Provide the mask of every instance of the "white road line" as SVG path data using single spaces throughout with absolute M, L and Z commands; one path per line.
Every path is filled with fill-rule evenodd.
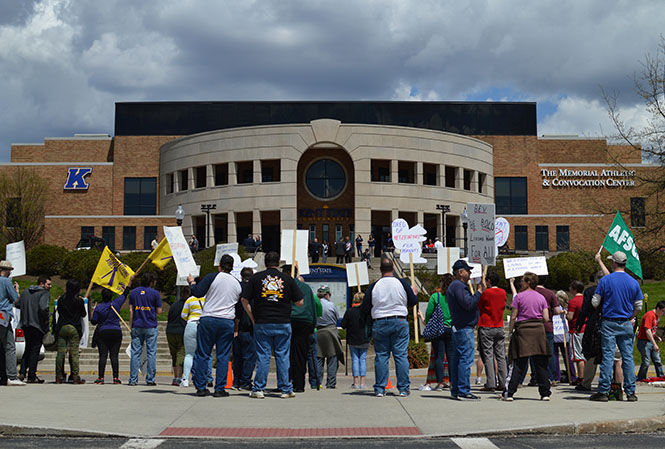
M 119 449 L 152 449 L 156 448 L 160 445 L 166 440 L 163 439 L 130 439 L 122 445 Z
M 451 440 L 458 446 L 463 449 L 498 449 L 498 446 L 494 445 L 488 438 L 451 438 Z

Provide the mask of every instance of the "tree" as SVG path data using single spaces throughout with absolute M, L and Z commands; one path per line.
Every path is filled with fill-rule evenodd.
M 618 93 L 602 90 L 602 96 L 607 106 L 608 114 L 616 129 L 618 140 L 626 144 L 633 150 L 641 151 L 643 160 L 656 165 L 653 169 L 636 172 L 636 180 L 646 201 L 633 201 L 630 209 L 643 213 L 644 221 L 632 224 L 639 227 L 637 234 L 657 239 L 665 230 L 665 209 L 661 201 L 665 193 L 665 36 L 661 35 L 656 54 L 647 54 L 640 63 L 640 69 L 633 74 L 634 91 L 642 99 L 649 117 L 647 124 L 641 128 L 636 128 L 628 124 L 623 120 L 618 102 Z M 608 156 L 619 166 L 623 165 L 611 151 Z
M 32 170 L 21 167 L 9 169 L 0 173 L 0 210 L 5 212 L 0 230 L 0 237 L 7 243 L 23 240 L 27 250 L 41 241 L 44 228 L 44 214 L 47 197 L 48 187 L 47 183 Z

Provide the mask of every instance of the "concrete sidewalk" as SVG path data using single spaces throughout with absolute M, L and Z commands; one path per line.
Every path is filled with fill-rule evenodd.
M 518 432 L 550 432 L 562 433 L 636 431 L 656 430 L 665 427 L 665 389 L 638 384 L 638 403 L 619 402 L 599 403 L 588 401 L 588 394 L 580 394 L 567 384 L 554 387 L 551 402 L 540 401 L 536 387 L 519 388 L 514 403 L 498 401 L 497 394 L 484 393 L 472 388 L 483 399 L 476 402 L 461 402 L 451 399 L 449 391 L 418 391 L 417 387 L 424 382 L 424 370 L 412 370 L 412 394 L 404 399 L 391 394 L 383 398 L 373 397 L 371 390 L 357 391 L 350 388 L 351 378 L 339 375 L 337 389 L 317 391 L 309 390 L 293 399 L 280 399 L 277 393 L 271 394 L 264 400 L 249 399 L 247 392 L 232 391 L 229 398 L 195 397 L 193 388 L 170 387 L 170 378 L 159 378 L 157 387 L 117 385 L 57 385 L 48 383 L 21 387 L 0 387 L 3 405 L 0 411 L 0 432 L 6 434 L 40 434 L 44 428 L 49 435 L 74 433 L 83 434 L 118 435 L 132 437 L 187 436 L 260 438 L 287 437 L 455 436 L 485 434 L 490 435 Z M 270 376 L 268 387 L 275 386 L 274 374 Z

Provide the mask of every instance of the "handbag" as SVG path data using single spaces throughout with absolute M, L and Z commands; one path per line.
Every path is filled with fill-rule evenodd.
M 56 340 L 54 335 L 49 329 L 44 335 L 42 341 L 45 350 L 49 351 L 53 351 L 57 350 Z
M 436 340 L 443 335 L 446 331 L 446 327 L 444 324 L 444 319 L 442 310 L 440 304 L 440 293 L 437 293 L 437 302 L 435 306 L 434 310 L 424 329 L 422 333 L 424 339 L 428 341 Z

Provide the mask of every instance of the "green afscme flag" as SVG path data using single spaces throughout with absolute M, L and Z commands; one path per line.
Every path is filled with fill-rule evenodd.
M 642 280 L 642 270 L 638 252 L 634 240 L 633 234 L 622 218 L 620 212 L 618 212 L 603 243 L 603 247 L 612 254 L 617 251 L 621 251 L 625 253 L 627 257 L 627 261 L 626 268 L 630 270 Z

